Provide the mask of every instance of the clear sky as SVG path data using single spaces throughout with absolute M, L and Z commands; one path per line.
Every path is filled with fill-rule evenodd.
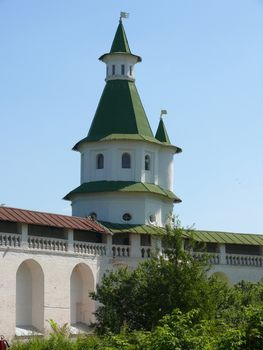
M 172 142 L 183 148 L 183 153 L 175 156 L 175 181 L 174 192 L 184 201 L 174 208 L 185 227 L 194 224 L 197 229 L 217 230 L 238 232 L 263 233 L 263 0 L 166 0 L 160 1 L 94 0 L 0 0 L 0 203 L 19 208 L 70 214 L 70 203 L 61 198 L 79 184 L 80 171 L 80 158 L 78 153 L 71 151 L 71 147 L 82 138 L 86 136 L 104 86 L 105 66 L 97 59 L 100 55 L 109 51 L 117 26 L 120 11 L 130 12 L 130 17 L 124 24 L 132 52 L 142 56 L 143 62 L 136 66 L 136 84 L 154 133 L 158 124 L 160 109 L 167 109 L 168 113 L 165 122 Z

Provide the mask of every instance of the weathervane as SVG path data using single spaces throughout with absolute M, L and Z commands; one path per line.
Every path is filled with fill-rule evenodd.
M 167 115 L 167 110 L 165 110 L 161 109 L 160 117 L 161 119 L 163 115 Z
M 129 13 L 125 12 L 120 12 L 120 20 L 123 18 L 128 18 L 129 17 Z

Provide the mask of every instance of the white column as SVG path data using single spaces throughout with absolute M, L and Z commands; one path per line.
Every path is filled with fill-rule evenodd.
M 118 175 L 120 167 L 121 161 L 120 159 L 121 155 L 120 151 L 119 151 L 116 146 L 115 148 L 111 148 L 109 152 L 108 151 L 109 159 L 107 165 L 110 168 L 108 169 L 109 179 L 111 181 L 117 181 L 118 179 Z
M 144 154 L 144 150 L 141 148 L 136 148 L 135 153 L 135 181 L 144 182 L 145 182 L 145 178 L 143 168 Z
M 226 263 L 226 253 L 225 244 L 219 244 L 219 249 L 220 255 L 219 260 L 220 258 L 220 264 L 221 264 L 225 265 Z
M 162 255 L 162 241 L 160 237 L 153 237 L 152 235 L 151 239 L 152 247 L 152 252 L 153 254 Z
M 112 235 L 108 234 L 107 237 L 106 253 L 106 256 L 108 256 L 112 257 Z
M 140 235 L 138 234 L 130 234 L 130 240 L 131 250 L 130 257 L 135 258 L 141 258 L 141 252 L 140 239 Z
M 74 252 L 74 245 L 73 247 L 74 239 L 74 231 L 72 229 L 68 229 L 67 232 L 68 247 L 68 251 L 70 252 Z
M 28 248 L 28 224 L 24 224 L 24 222 L 21 226 L 21 247 L 24 248 Z

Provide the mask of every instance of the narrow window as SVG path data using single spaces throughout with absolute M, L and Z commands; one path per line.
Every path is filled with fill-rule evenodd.
M 108 77 L 109 74 L 109 66 L 107 64 L 107 66 L 106 73 Z
M 132 66 L 129 67 L 129 73 L 131 77 L 132 75 Z
M 145 157 L 145 170 L 150 170 L 150 157 L 151 156 L 147 155 Z
M 123 153 L 122 156 L 122 168 L 131 168 L 131 157 L 129 153 Z
M 115 75 L 115 65 L 112 65 L 112 75 Z
M 104 167 L 104 158 L 103 154 L 98 154 L 97 157 L 97 165 L 96 163 L 97 169 L 103 169 Z
M 125 73 L 125 66 L 123 63 L 121 66 L 121 74 L 124 75 Z

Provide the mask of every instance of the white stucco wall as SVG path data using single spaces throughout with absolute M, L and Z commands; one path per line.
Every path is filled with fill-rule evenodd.
M 136 56 L 132 55 L 116 53 L 112 53 L 114 54 L 107 54 L 103 56 L 102 60 L 106 65 L 106 81 L 111 80 L 119 79 L 135 81 L 134 70 L 134 66 L 137 62 L 138 60 Z M 113 76 L 112 72 L 112 68 L 113 64 L 115 67 L 115 73 Z M 124 74 L 122 74 L 122 65 L 124 65 Z M 130 72 L 130 68 L 131 66 L 131 70 Z
M 261 267 L 245 266 L 229 265 L 225 265 L 219 264 L 221 265 L 214 265 L 210 271 L 209 272 L 210 276 L 214 273 L 218 273 L 219 272 L 224 274 L 229 284 L 234 284 L 242 280 L 253 282 L 263 281 L 263 268 Z
M 78 195 L 72 202 L 72 214 L 75 216 L 79 216 L 83 217 L 88 216 L 95 211 L 98 220 L 119 223 L 126 223 L 122 218 L 124 213 L 130 213 L 132 216 L 132 220 L 128 222 L 131 224 L 150 224 L 149 219 L 149 215 L 156 215 L 156 220 L 155 225 L 162 227 L 164 227 L 167 221 L 168 216 L 173 210 L 173 204 L 172 200 L 167 200 L 163 197 L 155 195 L 142 193 L 103 193 L 99 194 L 87 194 Z
M 10 340 L 14 337 L 16 325 L 28 325 L 32 324 L 41 331 L 48 331 L 49 327 L 48 320 L 52 319 L 60 325 L 81 322 L 87 323 L 93 319 L 94 303 L 88 296 L 89 291 L 93 290 L 103 275 L 107 270 L 125 266 L 132 269 L 137 266 L 141 255 L 140 236 L 134 233 L 130 237 L 130 257 L 119 257 L 113 258 L 111 254 L 100 256 L 58 252 L 34 251 L 22 248 L 0 247 L 0 254 L 1 261 L 0 268 L 0 326 L 1 332 Z M 255 282 L 263 279 L 263 268 L 259 266 L 246 266 L 219 264 L 214 266 L 208 274 L 219 273 L 227 279 L 230 284 L 243 280 Z M 156 237 L 152 242 L 152 249 L 160 245 L 160 241 Z
M 109 265 L 109 258 L 104 259 L 101 257 L 94 259 L 94 256 L 79 256 L 67 254 L 54 254 L 47 252 L 13 251 L 7 248 L 6 250 L 0 249 L 1 264 L 0 265 L 0 274 L 1 278 L 0 283 L 0 331 L 10 340 L 15 334 L 15 329 L 16 325 L 30 326 L 32 324 L 41 332 L 49 329 L 48 319 L 52 319 L 60 325 L 71 322 L 70 301 L 70 293 L 71 289 L 70 284 L 71 276 L 74 269 L 78 264 L 84 264 L 90 272 L 84 279 L 83 292 L 87 296 L 90 287 L 94 288 Z M 94 302 L 83 297 L 83 301 L 88 308 L 83 321 L 93 320 L 92 312 L 95 306 Z M 42 285 L 40 282 L 41 276 L 35 267 L 39 265 L 42 270 L 44 279 Z M 30 273 L 30 269 L 26 267 L 25 261 L 30 261 L 32 269 L 36 269 Z M 41 295 L 43 295 L 43 314 L 41 311 Z M 16 319 L 17 312 L 16 308 L 17 300 L 19 301 L 18 308 L 18 319 Z M 17 272 L 20 266 L 21 268 L 17 279 Z M 20 292 L 16 296 L 16 290 Z M 35 312 L 31 313 L 34 308 Z
M 173 149 L 141 141 L 106 141 L 104 142 L 85 143 L 80 146 L 81 160 L 81 183 L 104 180 L 107 181 L 130 181 L 154 183 L 166 189 L 173 190 L 173 159 L 174 153 Z M 121 155 L 126 152 L 131 155 L 131 169 L 122 169 L 121 162 Z M 96 156 L 101 153 L 104 155 L 104 169 L 96 169 Z M 149 155 L 151 161 L 150 166 L 150 170 L 145 170 L 145 155 Z

